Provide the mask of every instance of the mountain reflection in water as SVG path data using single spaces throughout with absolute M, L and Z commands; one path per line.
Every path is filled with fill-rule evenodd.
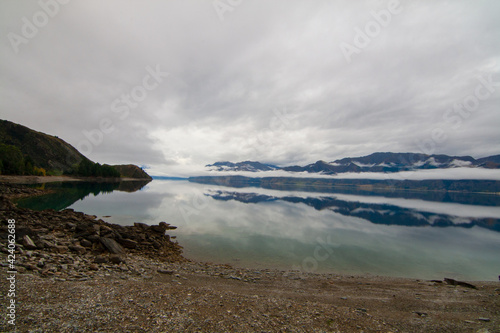
M 470 228 L 477 226 L 500 232 L 500 218 L 489 217 L 457 216 L 419 210 L 402 207 L 396 205 L 367 203 L 363 202 L 341 200 L 335 197 L 326 196 L 312 197 L 307 197 L 285 196 L 281 197 L 255 193 L 235 192 L 217 190 L 204 194 L 214 199 L 224 201 L 233 200 L 245 203 L 256 203 L 273 201 L 278 200 L 295 203 L 303 203 L 317 210 L 323 210 L 327 209 L 343 215 L 362 218 L 376 224 L 420 227 L 424 226 L 441 227 L 459 227 Z M 356 196 L 352 196 L 354 200 Z

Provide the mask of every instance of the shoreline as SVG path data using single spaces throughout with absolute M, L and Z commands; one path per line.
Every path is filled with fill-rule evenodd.
M 129 177 L 118 178 L 89 177 L 61 176 L 33 176 L 27 175 L 28 176 L 11 175 L 0 175 L 0 183 L 15 184 L 37 184 L 57 182 L 74 181 L 106 182 L 136 181 L 151 181 L 150 179 L 140 178 L 127 178 Z
M 458 282 L 377 276 L 360 276 L 339 274 L 245 268 L 188 260 L 181 255 L 182 247 L 164 232 L 174 228 L 166 223 L 150 226 L 141 223 L 128 227 L 111 224 L 93 216 L 67 209 L 62 211 L 34 211 L 15 207 L 11 202 L 0 198 L 0 214 L 2 218 L 0 245 L 1 270 L 0 279 L 5 280 L 7 274 L 6 219 L 16 219 L 17 247 L 16 259 L 19 308 L 17 329 L 28 330 L 60 331 L 69 325 L 82 332 L 94 332 L 97 328 L 112 331 L 154 332 L 173 331 L 275 331 L 279 329 L 298 332 L 307 331 L 435 331 L 474 332 L 482 328 L 494 333 L 500 322 L 500 284 L 493 282 L 471 282 L 474 288 Z M 0 328 L 9 328 L 4 316 L 0 321 Z M 7 285 L 3 283 L 1 287 L 3 296 Z M 31 236 L 32 245 L 24 238 Z

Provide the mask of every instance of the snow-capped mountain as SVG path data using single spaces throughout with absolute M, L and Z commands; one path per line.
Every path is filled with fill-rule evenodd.
M 351 172 L 395 172 L 428 169 L 442 169 L 462 167 L 477 167 L 495 169 L 500 168 L 500 155 L 498 155 L 482 158 L 477 160 L 470 156 L 429 155 L 416 153 L 392 153 L 386 152 L 382 153 L 378 152 L 367 156 L 351 158 L 351 157 L 341 159 L 330 162 L 320 161 L 304 166 L 294 166 L 278 167 L 271 165 L 248 161 L 236 163 L 226 162 L 218 162 L 207 166 L 209 170 L 220 171 L 260 171 L 281 170 L 293 172 L 302 172 L 332 174 Z
M 252 172 L 276 170 L 280 168 L 274 165 L 264 164 L 259 162 L 249 161 L 240 162 L 236 163 L 229 162 L 217 162 L 213 164 L 206 165 L 207 169 L 213 171 L 248 171 Z

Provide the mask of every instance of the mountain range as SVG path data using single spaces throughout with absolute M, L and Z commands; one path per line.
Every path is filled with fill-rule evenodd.
M 311 173 L 334 174 L 351 172 L 355 173 L 364 172 L 392 172 L 409 171 L 425 169 L 441 169 L 461 167 L 500 169 L 500 155 L 496 155 L 478 159 L 468 156 L 431 155 L 416 153 L 402 153 L 378 152 L 366 156 L 353 158 L 349 157 L 336 160 L 332 162 L 319 161 L 305 166 L 291 166 L 279 167 L 274 165 L 251 161 L 247 161 L 235 163 L 229 162 L 217 162 L 213 164 L 205 165 L 209 170 L 216 171 L 246 171 L 255 172 L 262 171 L 281 170 L 293 172 L 306 172 Z

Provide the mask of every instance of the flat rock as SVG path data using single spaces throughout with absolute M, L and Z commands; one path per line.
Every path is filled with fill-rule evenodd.
M 125 249 L 119 244 L 114 240 L 110 238 L 102 237 L 101 236 L 100 241 L 106 249 L 110 252 L 114 254 L 123 254 L 125 253 Z
M 138 243 L 136 241 L 129 239 L 123 238 L 118 240 L 118 243 L 122 245 L 123 247 L 131 249 L 135 249 L 136 248 Z
M 79 245 L 71 245 L 70 244 L 69 249 L 79 254 L 82 254 L 86 253 L 86 249 L 83 246 Z
M 94 263 L 104 263 L 108 262 L 108 258 L 105 256 L 99 255 L 94 258 Z
M 158 269 L 157 272 L 161 274 L 164 274 L 171 275 L 175 272 L 174 271 L 162 269 Z
M 455 279 L 445 278 L 444 279 L 444 280 L 448 285 L 461 286 L 473 289 L 477 289 L 477 287 L 473 285 L 466 282 L 454 280 Z
M 24 247 L 29 250 L 36 249 L 37 247 L 33 241 L 28 235 L 24 235 L 22 241 Z

